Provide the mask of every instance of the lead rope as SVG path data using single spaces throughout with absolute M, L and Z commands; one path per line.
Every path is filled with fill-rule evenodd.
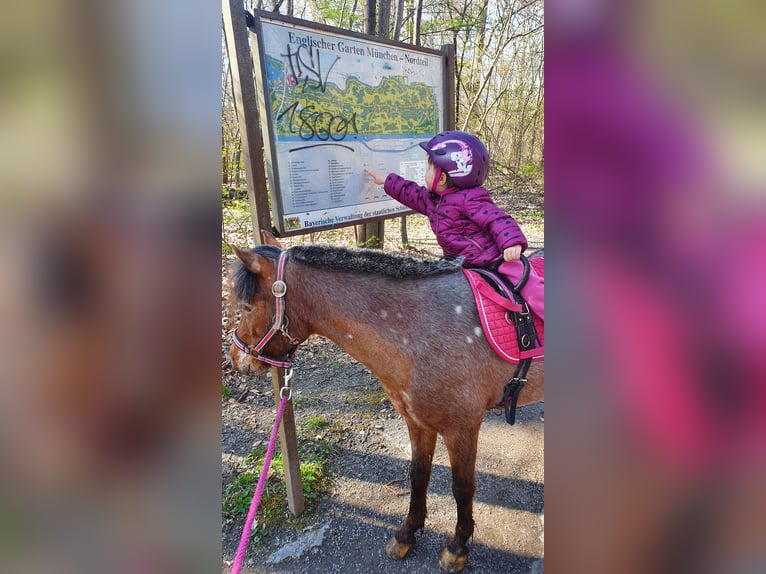
M 280 390 L 280 401 L 263 465 L 243 529 L 233 565 L 230 574 L 239 574 L 245 558 L 254 520 L 261 500 L 270 464 L 275 450 L 279 427 L 287 404 L 291 397 L 291 389 L 288 382 L 292 376 L 291 368 L 285 375 L 284 385 Z

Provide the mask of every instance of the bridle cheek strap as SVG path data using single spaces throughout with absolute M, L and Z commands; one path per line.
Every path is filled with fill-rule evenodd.
M 276 270 L 276 277 L 271 289 L 275 299 L 275 313 L 271 327 L 254 346 L 250 346 L 240 339 L 235 330 L 233 334 L 233 342 L 243 353 L 255 355 L 258 360 L 276 367 L 291 368 L 296 349 L 303 341 L 297 338 L 291 337 L 287 331 L 287 318 L 285 314 L 285 303 L 284 298 L 287 291 L 287 286 L 284 280 L 284 270 L 288 252 L 282 251 L 278 260 Z M 289 339 L 292 347 L 284 360 L 274 358 L 262 355 L 261 351 L 279 332 Z

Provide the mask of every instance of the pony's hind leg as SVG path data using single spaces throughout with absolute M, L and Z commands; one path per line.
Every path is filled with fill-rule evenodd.
M 449 456 L 452 472 L 452 491 L 457 504 L 457 522 L 454 537 L 439 555 L 439 565 L 442 570 L 448 572 L 458 572 L 462 570 L 466 563 L 468 552 L 467 543 L 474 531 L 473 508 L 476 481 L 475 476 L 475 468 L 478 438 L 478 428 L 464 429 L 460 432 L 451 433 L 444 437 Z
M 402 559 L 406 557 L 416 542 L 414 534 L 424 526 L 426 514 L 426 502 L 427 490 L 431 475 L 433 454 L 435 449 L 437 432 L 420 428 L 407 421 L 412 449 L 412 458 L 410 468 L 411 492 L 409 511 L 405 521 L 388 543 L 386 547 L 387 554 L 393 559 Z

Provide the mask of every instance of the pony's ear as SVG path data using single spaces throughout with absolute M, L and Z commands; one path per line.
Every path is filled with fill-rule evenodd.
M 275 246 L 281 249 L 284 249 L 283 245 L 279 242 L 273 234 L 267 230 L 261 230 L 262 239 L 264 244 L 269 245 Z
M 233 245 L 233 249 L 236 255 L 244 264 L 248 270 L 256 274 L 263 274 L 267 272 L 269 260 L 253 252 L 240 249 Z

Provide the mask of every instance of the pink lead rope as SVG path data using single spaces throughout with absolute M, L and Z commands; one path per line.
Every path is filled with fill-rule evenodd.
M 230 574 L 239 574 L 245 558 L 254 520 L 261 500 L 270 464 L 275 450 L 278 431 L 286 406 L 291 397 L 291 390 L 288 386 L 288 382 L 292 375 L 292 370 L 285 375 L 285 386 L 280 389 L 280 395 L 281 399 L 278 408 L 264 462 L 243 529 L 233 565 Z

